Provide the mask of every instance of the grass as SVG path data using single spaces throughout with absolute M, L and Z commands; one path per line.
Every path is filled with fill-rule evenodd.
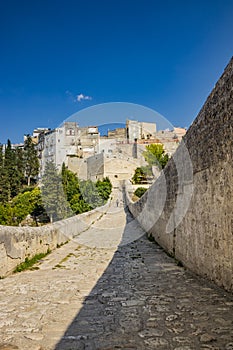
M 55 265 L 52 269 L 53 270 L 58 269 L 56 268 L 66 269 L 66 267 L 60 264 Z
M 23 262 L 16 266 L 14 273 L 20 272 L 26 270 L 35 270 L 39 268 L 37 267 L 33 267 L 33 265 L 35 265 L 37 263 L 51 252 L 49 248 L 46 253 L 41 253 L 37 254 L 31 258 L 26 257 L 24 262 Z
M 64 263 L 65 262 L 71 257 L 73 256 L 76 257 L 75 254 L 71 253 L 69 253 L 66 257 L 61 260 L 60 264 Z
M 59 248 L 68 243 L 69 241 L 68 240 L 59 244 L 57 244 L 57 248 Z
M 57 263 L 53 268 L 53 270 L 58 268 L 65 269 L 67 268 L 63 265 L 62 264 L 66 262 L 70 257 L 74 256 L 76 259 L 77 257 L 78 256 L 72 253 L 70 253 L 60 261 L 58 265 Z

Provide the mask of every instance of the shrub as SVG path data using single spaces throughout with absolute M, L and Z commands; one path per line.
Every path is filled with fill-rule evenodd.
M 147 189 L 142 187 L 138 187 L 135 191 L 134 193 L 137 197 L 141 198 L 143 194 L 147 191 Z

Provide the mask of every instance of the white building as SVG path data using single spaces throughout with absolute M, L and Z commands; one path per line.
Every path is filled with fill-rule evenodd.
M 66 122 L 60 127 L 50 131 L 40 133 L 38 139 L 38 146 L 39 156 L 41 168 L 41 174 L 43 174 L 46 162 L 53 161 L 58 169 L 60 170 L 64 161 L 66 164 L 66 159 L 68 155 L 77 155 L 78 151 L 77 138 L 78 140 L 78 125 L 74 122 Z
M 144 122 L 140 122 L 133 120 L 127 120 L 126 123 L 126 131 L 127 139 L 129 143 L 136 141 L 134 140 L 149 139 L 154 138 L 156 133 L 156 123 Z
M 61 170 L 62 164 L 69 165 L 69 158 L 78 158 L 76 159 L 85 158 L 91 156 L 98 152 L 99 146 L 99 133 L 97 127 L 91 127 L 79 128 L 76 122 L 65 122 L 62 126 L 53 130 L 41 132 L 38 137 L 38 150 L 40 162 L 40 175 L 42 175 L 44 171 L 46 162 L 50 161 L 54 162 L 58 170 Z M 77 171 L 78 174 L 78 168 Z

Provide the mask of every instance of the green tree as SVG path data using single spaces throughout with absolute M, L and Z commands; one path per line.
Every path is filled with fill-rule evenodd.
M 0 203 L 0 225 L 12 225 L 13 219 L 13 212 L 10 204 L 8 203 Z
M 25 178 L 24 173 L 24 158 L 23 149 L 19 147 L 18 146 L 15 150 L 16 158 L 16 165 L 18 181 L 20 185 L 20 191 L 24 182 Z
M 135 169 L 135 172 L 132 178 L 134 184 L 138 184 L 147 183 L 149 178 L 152 176 L 152 171 L 150 166 L 143 166 Z
M 90 180 L 86 180 L 88 181 L 81 181 L 80 185 L 80 189 L 82 197 L 86 203 L 90 206 L 91 209 L 93 209 L 104 204 L 104 201 L 99 194 L 98 190 L 95 183 L 94 183 Z
M 96 183 L 96 187 L 99 195 L 104 201 L 105 202 L 109 199 L 112 189 L 112 185 L 109 178 L 107 177 L 103 179 L 103 181 L 98 180 Z
M 69 203 L 76 194 L 80 194 L 79 184 L 79 180 L 75 173 L 74 173 L 67 168 L 63 162 L 62 168 L 62 172 L 61 173 L 62 177 L 62 181 L 64 192 L 68 201 Z
M 143 187 L 139 187 L 135 190 L 134 194 L 138 197 L 141 198 L 143 194 L 147 191 L 147 189 Z
M 96 184 L 89 180 L 87 181 L 79 181 L 78 177 L 63 164 L 61 173 L 64 192 L 73 212 L 77 214 L 85 212 L 104 204 L 109 197 L 111 192 L 112 185 L 108 177 L 102 181 L 98 180 Z
M 49 217 L 51 222 L 63 219 L 68 217 L 72 215 L 72 213 L 68 203 L 66 199 L 66 196 L 63 189 L 62 180 L 62 176 L 58 172 L 54 163 L 50 161 L 46 163 L 45 167 L 45 171 L 42 180 L 42 184 L 41 188 L 43 205 Z
M 143 155 L 145 159 L 151 167 L 154 165 L 156 165 L 162 168 L 163 169 L 167 163 L 169 159 L 169 158 L 168 154 L 165 153 L 164 146 L 161 144 L 151 144 L 146 146 L 146 150 L 143 153 Z
M 80 214 L 84 212 L 86 212 L 92 209 L 94 209 L 87 203 L 86 203 L 82 197 L 81 193 L 80 193 L 73 196 L 70 202 L 71 208 L 75 214 Z
M 3 152 L 3 147 L 0 143 L 0 172 L 4 164 L 3 161 L 4 163 Z
M 12 147 L 11 142 L 8 138 L 7 145 L 5 151 L 4 163 L 5 177 L 5 182 L 6 180 L 5 187 L 5 192 L 7 195 L 7 201 L 9 201 L 19 192 L 20 186 L 17 169 L 16 156 L 15 150 Z
M 4 146 L 0 145 L 0 203 L 4 203 L 8 202 L 9 196 L 9 186 L 8 177 L 4 164 L 3 147 Z
M 24 145 L 24 153 L 23 151 L 24 159 L 24 167 L 25 175 L 27 179 L 27 185 L 30 186 L 31 179 L 36 177 L 38 175 L 39 171 L 39 162 L 37 154 L 37 151 L 30 135 L 27 135 Z
M 18 224 L 23 220 L 30 214 L 30 215 L 34 216 L 34 211 L 39 207 L 37 206 L 41 204 L 41 193 L 40 189 L 37 187 L 32 190 L 28 191 L 24 191 L 24 192 L 17 195 L 17 196 L 13 198 L 12 203 L 12 207 L 14 219 L 17 224 Z

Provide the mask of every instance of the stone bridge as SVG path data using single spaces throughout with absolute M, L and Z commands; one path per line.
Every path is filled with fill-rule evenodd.
M 135 349 L 192 350 L 196 349 L 233 350 L 233 284 L 232 209 L 233 205 L 232 186 L 233 62 L 232 59 L 188 133 L 183 143 L 158 180 L 138 202 L 132 203 L 128 195 L 120 188 L 113 191 L 113 200 L 104 207 L 89 213 L 41 228 L 14 228 L 0 227 L 0 249 L 1 275 L 9 275 L 0 281 L 0 350 L 72 350 L 87 349 L 92 350 Z M 69 238 L 69 242 L 54 250 L 37 264 L 34 270 L 26 271 L 16 274 L 9 274 L 17 263 L 39 251 L 45 251 L 48 247 L 52 249 Z M 181 172 L 179 164 L 184 165 Z M 148 240 L 147 234 L 153 239 Z

